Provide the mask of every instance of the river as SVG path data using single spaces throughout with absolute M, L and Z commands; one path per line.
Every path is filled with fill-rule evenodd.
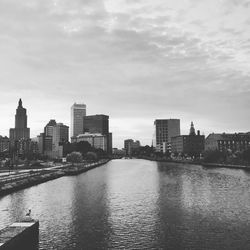
M 10 224 L 19 219 L 31 208 L 32 216 L 40 221 L 40 249 L 63 249 L 67 250 L 96 249 L 218 249 L 250 249 L 250 173 L 241 170 L 227 169 L 210 169 L 199 166 L 170 163 L 158 163 L 150 161 L 133 159 L 112 160 L 107 164 L 77 176 L 64 177 L 22 190 L 0 198 L 0 228 Z

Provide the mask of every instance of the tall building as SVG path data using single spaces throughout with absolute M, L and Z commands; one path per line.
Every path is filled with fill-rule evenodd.
M 54 126 L 55 126 L 57 125 L 56 120 L 52 119 L 51 119 L 47 125 L 45 126 L 44 130 L 44 134 L 47 136 L 53 136 L 53 130 Z
M 30 130 L 27 126 L 27 117 L 26 110 L 22 105 L 22 101 L 20 98 L 19 101 L 18 106 L 16 110 L 15 121 L 15 128 L 11 128 L 9 132 L 10 132 L 10 141 L 12 142 L 17 141 L 21 139 L 29 139 L 30 137 Z
M 44 129 L 44 133 L 41 133 L 38 137 L 39 144 L 38 142 L 38 144 L 39 152 L 43 152 L 44 155 L 46 155 L 51 158 L 62 158 L 63 148 L 62 144 L 65 142 L 68 142 L 69 135 L 69 127 L 65 125 L 62 123 L 58 123 L 57 124 L 55 120 L 50 120 L 48 124 L 46 125 Z
M 108 135 L 109 131 L 109 116 L 101 114 L 99 115 L 95 115 L 85 116 L 84 119 L 84 132 L 93 133 L 100 133 L 104 135 Z
M 89 133 L 94 134 L 98 133 L 103 135 L 106 136 L 107 140 L 107 151 L 110 153 L 112 153 L 112 135 L 113 134 L 109 133 L 109 116 L 101 114 L 97 115 L 85 116 L 84 119 L 84 133 Z
M 196 134 L 193 122 L 191 122 L 190 132 L 189 135 L 184 135 L 176 136 L 171 138 L 171 152 L 174 153 L 187 155 L 193 157 L 198 157 L 204 151 L 205 137 L 204 135 L 200 135 L 200 131 L 198 129 Z
M 178 136 L 180 135 L 180 120 L 178 119 L 157 119 L 154 121 L 155 129 L 155 143 L 156 151 L 161 152 L 166 152 L 166 150 L 168 150 L 171 144 L 171 137 Z
M 86 105 L 84 104 L 80 104 L 74 103 L 71 108 L 71 137 L 76 136 L 80 134 L 83 134 L 84 132 L 83 119 L 86 115 Z
M 53 128 L 52 136 L 53 140 L 52 139 L 53 144 L 59 144 L 64 142 L 68 142 L 68 136 L 69 132 L 68 134 L 69 127 L 65 125 L 62 123 L 57 123 Z

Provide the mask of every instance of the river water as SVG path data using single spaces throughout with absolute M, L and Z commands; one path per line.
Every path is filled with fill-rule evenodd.
M 96 249 L 210 249 L 250 249 L 250 173 L 241 170 L 225 169 L 206 169 L 201 166 L 185 165 L 180 165 L 172 163 L 159 163 L 143 160 L 122 160 L 112 160 L 107 164 L 77 176 L 59 178 L 0 198 L 0 228 L 5 226 L 19 219 L 31 208 L 32 216 L 40 221 L 40 249 L 63 249 L 67 250 Z

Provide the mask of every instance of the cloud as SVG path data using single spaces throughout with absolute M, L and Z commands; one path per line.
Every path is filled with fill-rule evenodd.
M 155 0 L 132 1 L 128 0 L 91 0 L 86 1 L 28 0 L 20 2 L 16 0 L 2 0 L 0 4 L 0 64 L 2 71 L 0 76 L 2 97 L 0 101 L 0 105 L 5 108 L 4 116 L 6 121 L 2 125 L 0 132 L 7 134 L 8 128 L 13 126 L 13 116 L 18 98 L 22 96 L 29 113 L 29 122 L 33 136 L 39 132 L 49 119 L 54 118 L 69 124 L 70 105 L 76 101 L 84 100 L 87 105 L 87 113 L 105 113 L 110 115 L 111 124 L 113 124 L 115 145 L 122 145 L 122 138 L 129 137 L 151 143 L 149 139 L 150 130 L 155 118 L 166 118 L 173 117 L 182 119 L 182 123 L 189 127 L 190 119 L 199 121 L 205 132 L 219 123 L 218 132 L 225 127 L 235 129 L 247 129 L 250 120 L 245 108 L 249 102 L 250 58 L 249 35 L 249 1 L 227 1 Z M 129 129 L 124 128 L 123 118 L 130 124 Z M 235 117 L 232 122 L 232 111 Z

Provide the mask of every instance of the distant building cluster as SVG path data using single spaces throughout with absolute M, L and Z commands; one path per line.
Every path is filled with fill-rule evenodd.
M 86 116 L 86 104 L 75 104 L 71 107 L 71 129 L 72 127 L 71 136 L 72 134 L 71 141 L 74 142 L 86 141 L 90 143 L 92 147 L 101 149 L 108 153 L 112 153 L 112 134 L 109 130 L 109 116 L 101 114 Z
M 176 136 L 171 138 L 171 152 L 178 155 L 199 156 L 204 150 L 205 137 L 204 135 L 200 135 L 200 131 L 198 129 L 197 133 L 196 133 L 193 122 L 191 122 L 191 126 L 189 135 L 182 135 Z
M 200 130 L 195 130 L 194 124 L 195 123 L 191 122 L 190 130 L 189 134 L 185 135 L 181 135 L 180 130 L 180 119 L 156 119 L 154 122 L 154 132 L 153 141 L 152 145 L 156 153 L 168 154 L 177 157 L 201 157 L 204 152 L 209 150 L 213 151 L 217 150 L 223 152 L 223 151 L 240 152 L 250 148 L 250 132 L 246 133 L 237 133 L 231 134 L 227 133 L 213 134 L 215 133 L 209 134 L 205 139 L 205 135 L 201 135 Z M 137 152 L 140 145 L 139 141 L 135 141 L 131 139 L 126 139 L 128 140 L 124 140 L 124 151 L 127 156 L 133 155 Z
M 30 154 L 36 154 L 48 157 L 50 159 L 57 159 L 63 157 L 64 145 L 69 142 L 69 126 L 59 123 L 54 119 L 52 119 L 46 124 L 42 133 L 35 138 L 31 139 L 30 136 L 30 129 L 27 125 L 27 112 L 22 103 L 20 98 L 16 111 L 15 120 L 15 127 L 10 129 L 9 134 L 9 138 L 7 137 L 0 136 L 0 153 L 7 156 L 7 155 L 11 156 L 14 160 L 19 157 L 26 157 Z M 112 134 L 109 130 L 109 116 L 101 114 L 102 115 L 96 115 L 86 116 L 86 105 L 74 103 L 71 109 L 71 142 L 87 141 L 92 147 L 101 149 L 108 153 L 112 153 Z
M 231 134 L 227 133 L 217 134 L 213 133 L 209 135 L 206 139 L 205 144 L 205 150 L 218 150 L 220 151 L 229 150 L 233 152 L 239 151 L 243 151 L 249 148 L 250 148 L 250 132 L 246 133 L 237 133 Z

